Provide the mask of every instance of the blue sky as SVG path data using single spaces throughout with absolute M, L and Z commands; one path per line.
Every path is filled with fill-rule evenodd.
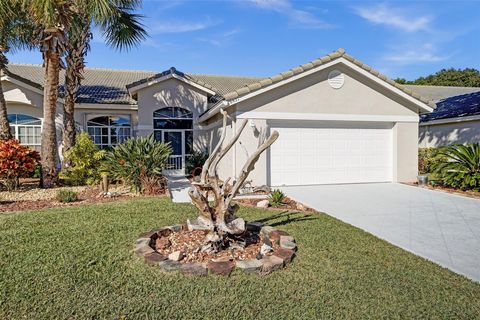
M 182 71 L 193 73 L 263 76 L 269 76 L 314 59 L 342 47 L 351 55 L 381 71 L 393 78 L 400 77 L 411 79 L 449 67 L 461 68 L 470 67 L 480 69 L 480 1 L 409 1 L 387 2 L 361 1 L 304 1 L 282 0 L 179 1 L 145 0 L 141 12 L 145 17 L 144 21 L 150 37 L 138 47 L 128 52 L 118 52 L 106 46 L 99 32 L 95 32 L 91 51 L 87 57 L 87 65 L 91 67 L 161 71 L 173 66 Z M 9 57 L 11 62 L 26 63 L 41 63 L 41 55 L 37 52 L 17 52 Z

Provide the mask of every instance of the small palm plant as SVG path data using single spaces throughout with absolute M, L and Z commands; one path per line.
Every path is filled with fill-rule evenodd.
M 272 191 L 268 199 L 271 206 L 278 206 L 283 204 L 283 201 L 285 197 L 285 194 L 280 190 L 278 189 L 276 189 Z
M 440 175 L 442 181 L 445 185 L 464 190 L 473 190 L 480 191 L 480 143 L 472 143 L 474 144 L 460 145 L 453 145 L 445 148 L 440 152 L 447 159 L 435 165 L 434 171 Z

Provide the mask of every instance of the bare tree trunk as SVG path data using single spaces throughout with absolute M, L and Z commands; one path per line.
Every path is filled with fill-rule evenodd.
M 7 116 L 7 107 L 5 99 L 2 85 L 0 80 L 0 140 L 5 140 L 12 139 L 12 136 Z M 0 52 L 0 73 L 4 73 L 8 61 L 6 57 L 3 52 Z
M 42 133 L 41 148 L 42 180 L 42 187 L 47 188 L 53 187 L 58 182 L 57 163 L 57 156 L 58 152 L 55 121 L 58 93 L 60 62 L 60 54 L 52 50 L 49 50 L 44 53 L 45 69 L 44 92 L 43 106 L 44 110 L 43 115 L 44 117 Z
M 242 218 L 238 218 L 234 215 L 238 209 L 238 205 L 232 205 L 232 201 L 244 184 L 250 172 L 254 170 L 255 165 L 262 153 L 275 142 L 279 135 L 275 130 L 258 148 L 247 160 L 241 171 L 238 179 L 231 185 L 229 184 L 231 177 L 222 182 L 218 179 L 217 168 L 218 164 L 236 142 L 239 138 L 246 125 L 247 120 L 245 120 L 239 125 L 239 129 L 233 136 L 229 142 L 224 145 L 225 135 L 226 137 L 227 113 L 222 110 L 223 118 L 223 129 L 221 137 L 218 143 L 205 163 L 202 170 L 201 179 L 200 183 L 192 183 L 192 187 L 189 191 L 189 195 L 193 203 L 197 208 L 203 221 L 208 221 L 205 225 L 199 227 L 208 227 L 214 235 L 210 238 L 215 240 L 212 246 L 217 249 L 224 243 L 225 236 L 241 234 L 245 231 L 245 223 Z M 208 202 L 211 194 L 214 198 L 214 203 Z M 200 223 L 200 219 L 197 219 L 197 223 Z
M 7 117 L 7 107 L 3 91 L 3 87 L 0 80 L 0 140 L 5 140 L 12 139 L 12 135 L 10 129 L 9 123 Z

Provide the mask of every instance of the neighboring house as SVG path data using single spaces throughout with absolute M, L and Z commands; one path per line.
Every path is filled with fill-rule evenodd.
M 170 161 L 171 168 L 182 170 L 192 149 L 209 151 L 218 140 L 221 127 L 221 108 L 228 112 L 227 140 L 236 130 L 241 119 L 248 119 L 248 123 L 237 144 L 223 160 L 219 169 L 221 177 L 238 176 L 243 164 L 266 136 L 275 129 L 281 136 L 266 153 L 262 154 L 251 177 L 255 185 L 267 184 L 272 186 L 314 184 L 414 181 L 417 174 L 418 124 L 420 113 L 432 112 L 433 104 L 348 55 L 341 48 L 331 54 L 269 78 L 235 77 L 187 74 L 171 69 L 161 73 L 86 68 L 82 87 L 79 93 L 76 115 L 78 127 L 90 133 L 99 146 L 116 145 L 128 137 L 153 134 L 157 140 L 170 142 L 174 151 Z M 32 145 L 38 145 L 42 117 L 41 88 L 43 69 L 39 66 L 11 64 L 7 75 L 3 76 L 9 113 L 15 124 L 15 132 L 22 142 Z M 61 129 L 61 114 L 58 115 L 58 128 Z
M 420 116 L 419 141 L 419 147 L 436 147 L 454 144 L 462 144 L 476 142 L 480 142 L 480 88 L 433 86 L 407 86 L 424 97 L 435 101 L 437 106 L 435 110 L 431 113 Z

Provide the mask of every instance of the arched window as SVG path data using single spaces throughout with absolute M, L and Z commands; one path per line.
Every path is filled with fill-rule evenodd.
M 154 136 L 157 141 L 169 142 L 172 148 L 172 154 L 169 161 L 169 167 L 172 169 L 183 169 L 185 165 L 185 157 L 190 155 L 192 153 L 193 143 L 193 114 L 188 110 L 178 107 L 166 107 L 153 112 L 153 120 Z
M 41 144 L 41 126 L 42 124 L 41 119 L 33 117 L 28 115 L 20 114 L 8 114 L 7 117 L 11 130 L 12 136 L 20 142 L 21 144 L 26 145 L 38 150 Z
M 102 148 L 119 144 L 131 137 L 131 121 L 129 115 L 120 115 L 116 116 L 90 116 L 90 119 L 87 118 L 87 131 L 92 138 L 95 144 Z

